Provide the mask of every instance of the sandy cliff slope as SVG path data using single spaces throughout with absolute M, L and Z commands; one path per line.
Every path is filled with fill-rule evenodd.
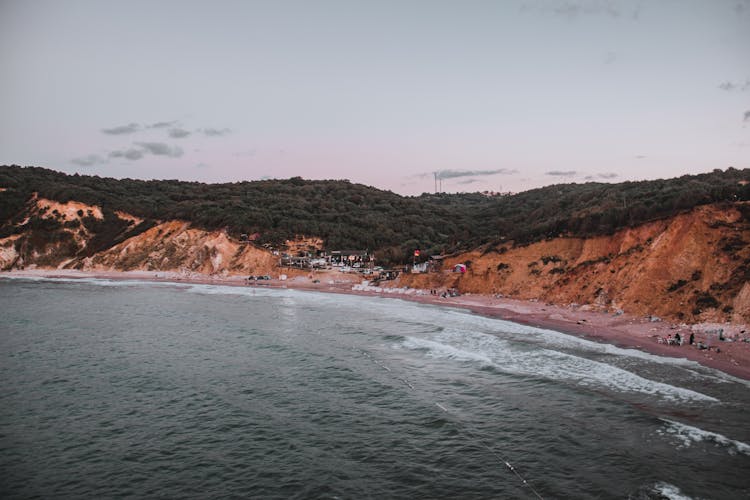
M 61 267 L 73 260 L 74 255 L 82 251 L 93 236 L 81 222 L 85 218 L 100 220 L 104 217 L 100 208 L 73 201 L 63 203 L 34 196 L 28 204 L 25 219 L 16 227 L 16 233 L 4 238 L 0 238 L 0 269 L 22 268 L 27 265 L 34 265 L 42 267 Z
M 48 268 L 55 269 L 176 271 L 186 273 L 218 274 L 271 273 L 279 260 L 268 251 L 230 237 L 225 231 L 209 231 L 193 228 L 189 223 L 181 221 L 168 221 L 152 226 L 141 226 L 143 219 L 121 212 L 110 213 L 106 218 L 100 208 L 73 201 L 64 204 L 35 197 L 29 204 L 27 218 L 16 227 L 15 234 L 0 239 L 0 269 Z
M 269 252 L 229 237 L 225 231 L 208 231 L 192 228 L 189 223 L 178 221 L 170 221 L 158 225 L 105 251 L 83 261 L 83 270 L 152 270 L 193 272 L 205 274 L 263 274 L 271 272 L 276 266 L 278 259 Z
M 613 311 L 620 309 L 637 314 L 652 314 L 684 321 L 727 321 L 745 322 L 750 320 L 750 224 L 747 205 L 737 204 L 731 206 L 701 206 L 686 214 L 620 231 L 612 235 L 589 238 L 557 238 L 516 248 L 510 244 L 469 252 L 446 259 L 442 273 L 405 275 L 401 279 L 401 285 L 422 288 L 456 287 L 463 292 L 498 294 L 525 299 L 537 299 L 559 304 L 590 304 L 595 308 Z M 467 273 L 456 273 L 449 271 L 458 263 L 467 263 Z

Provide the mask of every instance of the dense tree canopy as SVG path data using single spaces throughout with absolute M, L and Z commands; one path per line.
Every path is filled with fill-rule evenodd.
M 290 179 L 214 184 L 168 180 L 150 181 L 71 175 L 36 167 L 0 166 L 0 210 L 1 236 L 11 233 L 25 212 L 25 206 L 35 192 L 42 197 L 63 202 L 73 200 L 100 206 L 109 215 L 95 232 L 102 235 L 96 246 L 103 248 L 113 243 L 106 235 L 132 234 L 138 228 L 123 228 L 112 212 L 120 210 L 145 219 L 141 231 L 158 220 L 183 219 L 205 229 L 225 228 L 233 235 L 260 233 L 260 242 L 277 245 L 298 235 L 322 237 L 328 249 L 366 249 L 377 251 L 391 261 L 407 260 L 415 248 L 423 249 L 423 255 L 469 249 L 483 244 L 511 241 L 521 244 L 559 235 L 586 236 L 610 233 L 618 229 L 669 216 L 702 204 L 750 199 L 750 170 L 731 169 L 673 179 L 612 184 L 605 183 L 561 184 L 510 195 L 488 196 L 481 194 L 424 194 L 418 197 L 407 197 L 342 180 L 307 180 L 297 177 Z

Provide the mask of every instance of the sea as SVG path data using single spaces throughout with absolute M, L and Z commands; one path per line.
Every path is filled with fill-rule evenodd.
M 426 305 L 395 299 L 268 288 L 90 279 L 24 279 L 0 277 L 0 498 L 132 498 L 521 499 L 528 498 L 729 499 L 750 498 L 750 383 L 684 359 L 666 358 L 573 337 L 562 333 L 487 318 L 456 308 Z

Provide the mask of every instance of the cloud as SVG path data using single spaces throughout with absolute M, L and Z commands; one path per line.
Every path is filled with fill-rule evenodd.
M 195 165 L 195 168 L 202 169 L 208 168 L 211 167 L 207 164 L 203 162 L 200 162 Z
M 188 131 L 180 128 L 173 128 L 169 130 L 169 136 L 173 138 L 183 138 L 188 136 L 192 133 Z
M 744 92 L 750 90 L 750 79 L 748 79 L 743 82 L 737 83 L 726 81 L 718 85 L 718 88 L 725 91 L 730 92 L 736 91 L 740 92 Z
M 644 155 L 643 155 L 638 155 L 634 157 L 637 159 L 644 159 L 648 157 Z
M 174 158 L 183 156 L 183 150 L 177 146 L 172 147 L 165 143 L 151 142 L 134 142 L 137 147 L 124 150 L 114 150 L 108 153 L 108 157 L 113 158 L 124 159 L 134 161 L 142 159 L 145 155 L 149 154 L 157 156 L 166 156 Z M 82 160 L 87 162 L 87 157 Z
M 84 157 L 80 157 L 72 159 L 71 163 L 81 166 L 87 167 L 88 166 L 93 166 L 93 165 L 106 163 L 106 160 L 98 155 L 94 154 L 91 154 Z
M 636 4 L 632 6 L 632 10 L 629 8 L 623 9 L 606 0 L 570 0 L 563 2 L 558 2 L 557 5 L 549 3 L 527 2 L 522 5 L 521 11 L 536 11 L 570 19 L 574 19 L 580 16 L 606 16 L 614 18 L 620 18 L 628 16 L 635 20 L 639 19 L 640 13 L 640 5 Z
M 153 142 L 137 142 L 135 144 L 143 149 L 144 151 L 157 156 L 166 156 L 174 158 L 183 156 L 183 150 L 178 147 L 172 147 L 165 143 Z
M 157 122 L 148 126 L 148 128 L 164 128 L 171 127 L 178 123 L 178 121 L 174 120 L 176 121 L 162 122 Z
M 100 129 L 103 133 L 111 135 L 117 135 L 130 134 L 140 130 L 141 126 L 136 123 L 131 123 L 127 125 L 118 126 L 111 128 Z
M 109 153 L 109 158 L 124 158 L 130 160 L 137 160 L 141 159 L 144 155 L 143 150 L 132 148 L 125 151 L 116 150 Z
M 207 136 L 214 137 L 219 136 L 223 136 L 228 134 L 232 131 L 228 128 L 219 129 L 211 128 L 205 128 L 201 131 Z
M 577 171 L 568 171 L 552 170 L 554 171 L 549 171 L 544 174 L 550 176 L 555 176 L 568 177 L 577 175 Z
M 457 183 L 462 185 L 473 184 L 471 183 L 481 182 L 477 179 L 473 178 L 469 179 L 463 180 L 462 181 L 458 181 Z
M 584 180 L 606 179 L 613 179 L 619 177 L 619 174 L 611 172 L 607 172 L 609 173 L 599 173 L 595 175 L 585 175 Z
M 487 170 L 455 170 L 451 169 L 441 170 L 431 174 L 424 174 L 425 177 L 437 174 L 437 179 L 447 179 L 465 177 L 490 176 L 500 174 L 508 175 L 518 173 L 518 171 L 513 169 L 503 169 Z

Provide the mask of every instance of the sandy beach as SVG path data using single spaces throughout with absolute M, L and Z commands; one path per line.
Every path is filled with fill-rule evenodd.
M 192 274 L 174 272 L 136 271 L 123 272 L 35 269 L 1 272 L 0 277 L 93 278 L 116 280 L 142 280 L 146 281 L 282 288 L 393 298 L 443 306 L 464 308 L 480 315 L 507 320 L 526 325 L 554 330 L 590 340 L 638 350 L 661 356 L 685 358 L 745 380 L 750 380 L 750 330 L 747 325 L 725 324 L 701 324 L 691 325 L 672 323 L 659 318 L 607 313 L 590 310 L 587 306 L 563 306 L 482 295 L 465 295 L 445 298 L 425 290 L 363 286 L 355 277 L 341 274 L 320 274 L 313 280 L 306 276 L 295 276 L 283 281 L 277 279 L 247 283 L 245 276 Z M 664 340 L 679 333 L 684 341 L 682 345 L 669 345 Z M 687 343 L 691 333 L 694 337 L 694 345 Z M 698 349 L 699 342 L 708 348 Z

